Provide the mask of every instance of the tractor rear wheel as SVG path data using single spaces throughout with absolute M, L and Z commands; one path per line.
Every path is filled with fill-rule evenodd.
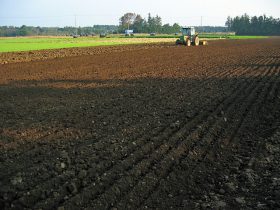
M 194 39 L 194 43 L 192 43 L 196 46 L 200 45 L 199 44 L 199 37 L 197 35 Z

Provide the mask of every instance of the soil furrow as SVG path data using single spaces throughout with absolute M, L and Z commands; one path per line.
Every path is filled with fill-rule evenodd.
M 166 148 L 163 147 L 165 147 L 164 143 L 161 150 L 160 148 L 159 151 L 163 152 L 164 155 L 165 152 L 169 152 L 169 150 L 173 147 L 169 146 L 166 146 Z M 120 184 L 124 185 L 124 183 L 129 183 L 124 177 L 123 180 L 124 178 L 123 183 Z M 148 159 L 147 160 L 152 163 L 157 163 L 155 162 L 160 161 L 158 160 L 153 161 Z M 139 164 L 137 160 L 137 163 L 134 163 L 134 168 L 136 168 L 136 164 Z M 158 154 L 157 156 L 162 157 L 163 155 Z M 196 125 L 200 123 L 196 122 L 193 124 Z M 169 139 L 171 138 L 167 136 L 165 139 Z M 137 175 L 137 169 L 135 169 L 136 173 Z M 238 95 L 239 95 L 239 93 L 235 94 Z M 203 119 L 200 121 L 203 122 Z M 206 116 L 205 120 L 207 118 Z M 142 174 L 143 173 L 139 174 L 142 175 Z M 112 187 L 113 189 L 115 188 L 113 187 Z M 100 193 L 101 192 L 97 193 L 100 194 Z M 146 166 L 145 163 L 144 165 Z M 163 160 L 162 162 L 164 162 Z M 113 180 L 115 180 L 114 178 Z M 86 192 L 85 194 L 87 194 Z M 84 196 L 83 198 L 85 198 Z M 141 164 L 140 165 L 141 167 Z
M 194 163 L 190 163 L 188 164 L 191 166 L 194 164 L 194 167 L 196 167 L 196 162 L 200 163 L 200 161 L 199 157 L 203 155 L 204 151 L 208 152 L 207 151 L 207 146 L 203 149 L 199 149 L 195 146 L 201 146 L 210 145 L 212 141 L 211 140 L 216 137 L 220 135 L 220 133 L 225 128 L 221 127 L 226 123 L 224 123 L 224 119 L 219 119 L 216 123 L 215 121 L 214 127 L 217 127 L 217 130 L 213 130 L 209 127 L 210 132 L 205 133 L 205 137 L 204 135 L 200 136 L 197 140 L 201 139 L 200 140 L 198 145 L 195 142 L 193 146 L 187 145 L 191 147 L 190 148 L 186 147 L 183 149 L 188 149 L 187 157 L 192 156 L 194 156 L 194 158 L 190 158 L 191 160 L 194 159 L 193 161 L 195 161 Z M 178 155 L 179 159 L 178 161 L 174 161 L 174 165 L 173 165 L 170 160 L 170 166 L 169 170 L 166 170 L 166 173 L 164 177 L 161 177 L 161 179 L 156 179 L 155 177 L 154 179 L 150 178 L 153 182 L 151 184 L 161 183 L 160 182 L 160 180 L 163 179 L 168 176 L 168 174 L 173 171 L 172 170 L 171 168 L 175 165 L 178 165 L 180 161 L 183 157 L 179 157 L 181 156 L 179 155 L 184 156 L 184 151 L 181 151 L 179 154 L 174 152 L 174 155 Z M 225 111 L 226 113 L 231 107 L 232 111 L 235 107 L 234 106 L 235 104 L 227 106 L 227 109 L 220 109 Z M 257 87 L 253 87 L 253 88 L 252 92 L 248 91 L 251 95 L 253 91 L 255 93 L 256 93 Z M 142 193 L 138 192 L 133 192 L 130 194 L 134 195 L 138 195 Z M 137 201 L 139 205 L 143 202 L 143 201 L 138 198 Z M 156 174 L 151 172 L 151 177 Z M 246 94 L 242 99 L 241 97 L 241 102 L 243 98 L 247 98 Z M 133 200 L 133 204 L 135 203 L 135 199 L 131 198 Z M 146 192 L 147 198 L 148 198 L 149 193 L 147 194 Z M 146 183 L 147 185 L 152 186 L 154 185 L 150 185 Z M 219 123 L 221 124 L 223 125 L 219 125 Z M 189 174 L 191 175 L 191 171 Z M 187 176 L 188 172 L 187 174 L 184 176 Z M 259 85 L 258 88 L 260 88 Z M 182 150 L 182 148 L 179 149 Z M 167 168 L 166 165 L 165 168 Z M 146 176 L 149 177 L 149 175 Z
M 67 183 L 65 184 L 69 184 L 68 183 L 69 178 L 74 177 L 74 174 L 71 174 L 69 177 L 69 174 L 65 174 L 62 176 L 60 176 L 52 180 L 51 180 L 44 184 L 46 184 L 47 187 L 49 182 L 50 183 L 63 182 L 63 180 L 67 180 Z M 138 141 L 137 140 L 137 145 L 141 145 L 141 147 L 144 142 L 149 143 L 148 138 L 144 138 L 142 142 Z M 129 151 L 125 152 L 129 154 L 135 151 L 138 147 L 136 146 L 134 149 L 132 148 L 134 147 L 130 148 L 134 150 L 130 151 L 129 153 Z M 38 185 L 38 189 L 37 189 L 33 187 L 35 191 L 39 190 L 40 188 L 41 190 L 43 189 L 41 185 Z M 122 160 L 122 156 L 121 158 L 116 157 L 113 159 L 117 161 L 118 159 Z M 224 75 L 229 75 L 229 73 L 233 70 L 231 70 Z M 243 71 L 243 74 L 247 73 L 245 72 L 247 71 Z M 106 170 L 111 170 L 109 169 L 113 167 L 110 167 Z M 236 69 L 236 71 L 238 71 L 241 69 Z M 103 172 L 100 173 L 107 173 L 103 171 Z M 62 190 L 65 192 L 65 189 Z M 153 135 L 155 136 L 158 134 Z M 224 74 L 224 72 L 221 73 Z M 161 132 L 156 132 L 159 133 Z M 43 181 L 45 180 L 40 180 Z M 23 199 L 25 198 L 20 198 Z M 168 127 L 170 127 L 169 125 Z M 63 188 L 65 188 L 64 186 Z M 46 178 L 45 179 L 46 181 Z M 28 198 L 28 195 L 27 196 Z

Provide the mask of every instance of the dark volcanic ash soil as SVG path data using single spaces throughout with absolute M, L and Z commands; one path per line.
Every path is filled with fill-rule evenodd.
M 280 42 L 278 38 L 258 40 L 212 41 L 209 46 L 189 47 L 167 45 L 143 46 L 123 46 L 111 48 L 90 48 L 80 49 L 76 56 L 66 50 L 64 58 L 39 57 L 45 53 L 56 54 L 61 51 L 36 52 L 28 59 L 16 54 L 0 55 L 13 63 L 0 64 L 0 209 L 173 209 L 280 209 L 280 120 Z

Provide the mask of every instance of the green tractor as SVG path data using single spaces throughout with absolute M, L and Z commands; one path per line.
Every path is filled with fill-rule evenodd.
M 187 28 L 183 28 L 181 29 L 182 33 L 182 36 L 177 40 L 176 41 L 176 45 L 181 45 L 192 46 L 190 45 L 198 46 L 200 43 L 198 35 L 195 31 L 195 28 L 193 27 L 185 27 Z

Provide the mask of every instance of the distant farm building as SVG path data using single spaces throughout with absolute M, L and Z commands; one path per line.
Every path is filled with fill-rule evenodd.
M 134 31 L 132 30 L 125 30 L 125 36 L 133 36 L 134 35 Z

